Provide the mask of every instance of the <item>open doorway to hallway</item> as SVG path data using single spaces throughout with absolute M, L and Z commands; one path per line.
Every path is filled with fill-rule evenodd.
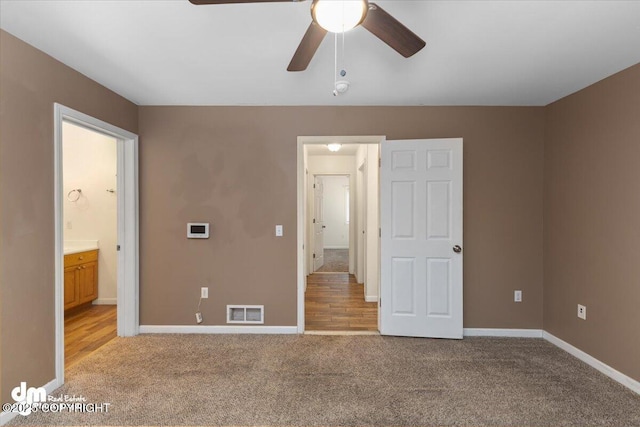
M 378 331 L 378 207 L 378 186 L 377 171 L 379 147 L 378 143 L 342 143 L 338 152 L 331 152 L 328 148 L 328 141 L 302 145 L 304 217 L 304 253 L 304 329 L 308 331 Z M 367 168 L 367 163 L 372 163 L 375 168 Z

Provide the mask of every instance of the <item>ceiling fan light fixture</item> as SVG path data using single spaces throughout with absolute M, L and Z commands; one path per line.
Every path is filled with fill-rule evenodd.
M 369 3 L 365 0 L 315 0 L 312 6 L 312 17 L 315 22 L 327 31 L 335 33 L 342 33 L 351 30 L 360 24 L 364 19 L 366 15 Z
M 329 150 L 329 151 L 334 152 L 338 152 L 341 148 L 341 144 L 337 143 L 330 143 L 332 144 L 328 144 L 327 146 Z

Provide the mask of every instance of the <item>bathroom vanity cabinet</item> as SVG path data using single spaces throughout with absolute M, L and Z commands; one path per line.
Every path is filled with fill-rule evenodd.
M 64 309 L 66 310 L 95 300 L 98 296 L 98 249 L 65 255 L 64 258 Z

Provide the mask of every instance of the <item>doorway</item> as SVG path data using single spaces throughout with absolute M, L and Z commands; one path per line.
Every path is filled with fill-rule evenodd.
M 138 174 L 137 169 L 138 137 L 134 134 L 59 104 L 54 104 L 54 119 L 55 265 L 56 376 L 56 387 L 64 384 L 65 346 L 65 332 L 75 333 L 82 329 L 90 329 L 112 317 L 117 318 L 115 327 L 118 336 L 130 336 L 138 334 Z M 104 150 L 99 157 L 111 158 L 115 165 L 104 162 L 99 166 L 78 165 L 74 168 L 71 163 L 81 163 L 92 155 L 91 151 L 98 150 L 96 140 L 102 141 Z M 82 322 L 75 322 L 65 331 L 65 315 L 70 322 L 83 309 L 92 309 L 101 313 L 89 317 L 92 327 Z M 65 147 L 65 141 L 71 134 L 75 134 L 78 145 Z M 93 177 L 89 172 L 91 168 L 104 169 L 102 178 Z M 97 232 L 98 228 L 110 229 L 109 224 L 116 229 L 108 233 Z M 90 226 L 89 212 L 99 216 Z M 88 339 L 95 345 L 99 343 L 95 336 Z
M 314 206 L 313 219 L 313 273 L 349 273 L 350 234 L 353 221 L 350 218 L 350 175 L 315 175 L 313 187 L 313 202 Z
M 299 167 L 300 189 L 298 218 L 303 232 L 301 261 L 298 271 L 304 273 L 299 291 L 304 301 L 299 298 L 299 331 L 365 331 L 378 333 L 378 245 L 377 168 L 371 170 L 377 175 L 369 177 L 364 174 L 362 165 L 370 156 L 377 165 L 381 137 L 349 137 L 341 138 L 307 137 L 299 139 L 300 159 Z M 340 141 L 339 151 L 331 153 L 328 148 L 336 139 Z M 370 197 L 361 197 L 366 188 L 376 193 Z M 363 178 L 374 184 L 363 187 Z M 372 246 L 372 250 L 365 250 L 367 239 Z M 376 238 L 366 239 L 362 232 L 370 234 Z M 374 210 L 367 216 L 362 212 L 368 209 Z M 372 206 L 365 206 L 369 201 Z
M 64 302 L 65 368 L 78 361 L 116 336 L 117 320 L 117 196 L 117 138 L 63 120 L 62 131 L 62 148 L 63 192 L 66 196 L 63 201 L 64 283 Z

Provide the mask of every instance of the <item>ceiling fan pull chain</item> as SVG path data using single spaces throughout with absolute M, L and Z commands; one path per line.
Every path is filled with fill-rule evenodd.
M 341 78 L 346 76 L 346 63 L 345 44 L 345 32 L 343 32 L 342 35 L 342 65 L 340 73 Z
M 338 33 L 334 33 L 334 86 L 333 95 L 338 97 L 338 92 L 336 88 L 337 84 L 338 66 Z
M 340 60 L 342 67 L 338 66 L 338 54 L 339 49 L 338 42 L 338 33 L 334 34 L 335 38 L 334 39 L 334 67 L 335 65 L 334 74 L 334 86 L 333 95 L 338 96 L 345 93 L 349 88 L 349 82 L 343 78 L 347 75 L 345 68 L 345 37 L 343 31 L 342 36 L 342 45 L 341 58 Z

